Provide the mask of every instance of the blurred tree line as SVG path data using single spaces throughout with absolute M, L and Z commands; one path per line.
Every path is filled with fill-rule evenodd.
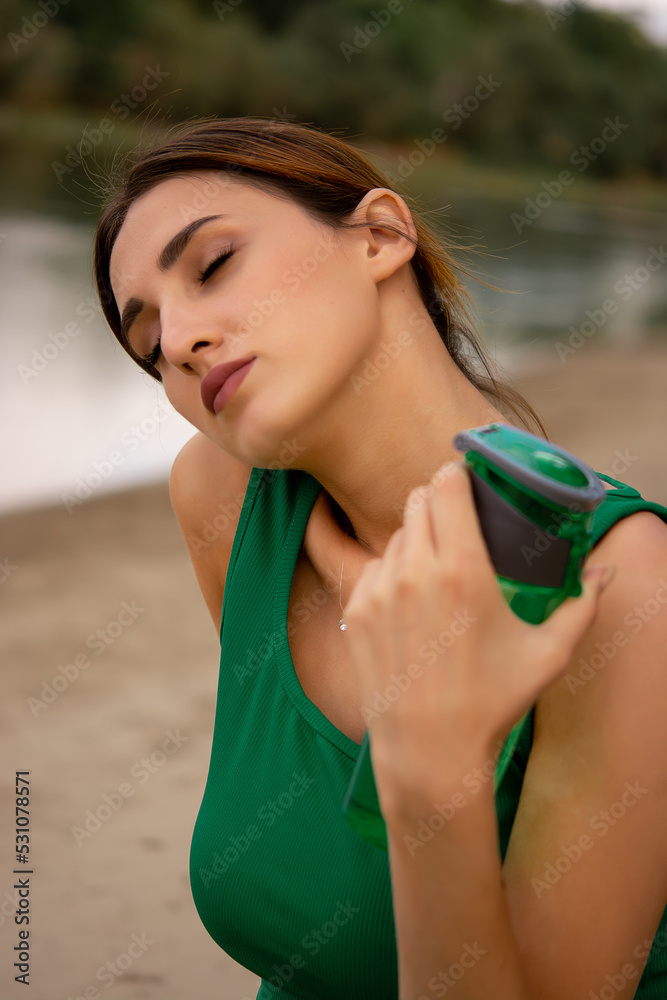
M 376 0 L 371 5 L 363 0 L 129 0 L 99 3 L 82 0 L 4 0 L 0 17 L 3 37 L 0 58 L 0 152 L 10 156 L 12 142 L 64 144 L 81 138 L 81 124 L 131 117 L 141 125 L 154 119 L 180 120 L 202 115 L 287 117 L 312 123 L 362 141 L 372 138 L 413 148 L 439 128 L 447 135 L 448 147 L 480 161 L 508 167 L 547 164 L 555 170 L 567 166 L 573 151 L 599 137 L 607 117 L 628 125 L 623 140 L 609 143 L 603 154 L 590 160 L 590 173 L 604 177 L 667 177 L 667 50 L 656 47 L 630 22 L 567 0 L 548 8 L 533 0 Z M 160 83 L 140 96 L 147 69 L 158 67 Z M 492 93 L 474 101 L 480 79 L 493 81 Z

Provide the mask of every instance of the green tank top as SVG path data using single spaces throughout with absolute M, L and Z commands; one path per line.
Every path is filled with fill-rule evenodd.
M 293 574 L 309 516 L 321 485 L 302 471 L 252 469 L 236 531 L 226 581 L 221 621 L 221 660 L 210 765 L 205 790 L 193 832 L 190 857 L 190 880 L 195 906 L 208 933 L 227 954 L 263 979 L 256 1000 L 395 1000 L 398 996 L 397 958 L 388 855 L 362 840 L 344 820 L 342 805 L 360 746 L 334 726 L 304 693 L 292 664 L 287 631 L 287 612 Z M 522 722 L 521 735 L 496 796 L 500 857 L 505 857 L 532 741 L 533 709 Z M 640 509 L 653 511 L 667 522 L 667 507 L 644 500 L 634 488 L 601 474 L 616 489 L 609 492 L 593 516 L 593 541 L 597 541 L 617 520 Z M 635 999 L 656 1000 L 667 997 L 667 913 L 665 909 Z M 310 613 L 306 606 L 294 611 L 301 620 Z M 324 599 L 324 590 L 311 596 L 314 605 Z

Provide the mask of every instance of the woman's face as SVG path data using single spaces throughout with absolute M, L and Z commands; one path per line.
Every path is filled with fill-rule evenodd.
M 264 466 L 277 461 L 286 444 L 310 428 L 329 411 L 334 416 L 351 392 L 350 376 L 372 348 L 381 324 L 376 279 L 367 264 L 369 256 L 363 230 L 334 230 L 317 221 L 294 202 L 215 172 L 179 175 L 160 183 L 132 204 L 113 248 L 110 268 L 111 284 L 121 316 L 125 315 L 130 345 L 141 356 L 154 355 L 168 399 L 189 422 L 239 460 Z M 254 359 L 215 399 L 216 372 L 201 389 L 204 379 L 217 365 Z

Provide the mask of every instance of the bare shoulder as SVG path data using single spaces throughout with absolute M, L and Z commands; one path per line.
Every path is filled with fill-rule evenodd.
M 534 738 L 503 870 L 512 918 L 536 995 L 551 1000 L 567 995 L 591 995 L 613 970 L 632 966 L 636 978 L 641 973 L 667 900 L 667 858 L 664 848 L 667 825 L 667 583 L 667 525 L 655 514 L 642 510 L 616 522 L 590 552 L 586 563 L 614 564 L 617 572 L 599 598 L 596 618 L 575 649 L 563 675 L 544 691 L 537 702 Z M 598 914 L 605 914 L 605 935 L 594 930 Z M 629 999 L 635 992 L 631 984 L 617 995 Z
M 667 542 L 667 523 L 656 514 L 650 511 L 645 510 L 636 512 L 621 519 L 614 524 L 591 550 L 589 560 L 593 555 L 593 561 L 599 561 L 602 553 L 619 554 L 624 560 L 637 561 L 646 560 L 650 561 L 656 556 L 660 559 L 664 554 L 664 546 Z M 654 551 L 653 546 L 658 545 L 658 552 Z
M 194 527 L 201 522 L 202 518 L 235 500 L 239 492 L 245 493 L 252 466 L 237 460 L 224 451 L 199 431 L 185 443 L 177 455 L 172 466 L 169 485 L 172 504 L 179 522 L 188 527 Z
M 643 711 L 645 722 L 655 711 L 659 688 L 667 699 L 667 523 L 651 511 L 639 511 L 616 522 L 588 553 L 585 565 L 602 564 L 615 566 L 615 575 L 599 599 L 596 617 L 576 647 L 566 673 L 539 698 L 536 716 L 536 743 L 546 747 L 553 741 L 559 745 L 558 754 L 565 752 L 565 743 L 591 733 L 597 725 L 601 730 L 612 724 L 609 713 L 618 710 L 627 726 L 634 705 L 635 721 L 639 720 Z M 614 731 L 618 735 L 624 727 L 617 718 L 606 735 Z M 667 731 L 659 717 L 654 718 L 659 731 Z M 641 725 L 635 735 L 641 740 Z
M 242 463 L 225 452 L 201 433 L 197 433 L 185 444 L 176 457 L 172 467 L 169 484 L 172 507 L 186 542 L 201 591 L 217 630 L 219 625 L 226 572 L 252 466 Z

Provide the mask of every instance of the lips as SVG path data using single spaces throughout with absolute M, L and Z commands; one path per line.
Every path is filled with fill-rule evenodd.
M 235 360 L 216 366 L 207 373 L 201 384 L 201 395 L 204 405 L 211 413 L 216 414 L 221 410 L 246 375 L 256 358 L 252 356 Z

